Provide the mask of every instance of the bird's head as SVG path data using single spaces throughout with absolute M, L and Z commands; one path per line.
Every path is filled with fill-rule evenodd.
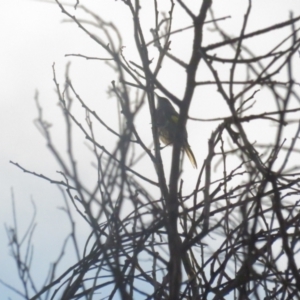
M 156 94 L 158 101 L 158 103 L 157 108 L 160 109 L 168 109 L 172 111 L 174 110 L 174 108 L 168 99 L 160 96 Z

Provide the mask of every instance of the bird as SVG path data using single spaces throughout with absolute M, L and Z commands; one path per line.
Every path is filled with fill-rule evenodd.
M 156 117 L 158 133 L 161 142 L 168 146 L 173 144 L 176 137 L 179 118 L 179 115 L 173 106 L 168 99 L 160 96 L 156 94 L 158 101 L 156 112 Z M 194 155 L 188 142 L 188 136 L 186 128 L 184 130 L 182 139 L 183 141 L 182 147 L 189 159 L 193 167 L 197 169 L 197 163 Z

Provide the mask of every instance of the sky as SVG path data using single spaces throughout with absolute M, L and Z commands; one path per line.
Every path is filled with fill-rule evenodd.
M 73 24 L 67 22 L 57 5 L 45 2 L 26 0 L 0 0 L 0 38 L 1 42 L 0 53 L 0 136 L 1 140 L 0 157 L 0 278 L 13 285 L 19 286 L 14 262 L 10 256 L 5 227 L 13 225 L 12 208 L 12 199 L 14 197 L 20 235 L 24 234 L 25 228 L 29 223 L 33 213 L 32 200 L 37 207 L 37 225 L 34 236 L 35 258 L 33 265 L 33 274 L 46 274 L 49 263 L 56 259 L 65 236 L 70 232 L 70 224 L 63 218 L 64 212 L 59 208 L 64 205 L 60 191 L 54 186 L 40 179 L 24 173 L 8 161 L 17 162 L 27 169 L 58 179 L 56 161 L 51 155 L 42 136 L 34 124 L 37 114 L 34 98 L 35 92 L 39 91 L 39 101 L 43 108 L 45 117 L 52 124 L 55 143 L 64 151 L 63 119 L 54 89 L 52 66 L 54 62 L 58 81 L 63 82 L 66 64 L 71 61 L 71 75 L 75 86 L 87 102 L 94 103 L 104 120 L 116 126 L 116 121 L 108 112 L 115 103 L 107 97 L 107 91 L 111 81 L 116 79 L 113 71 L 103 62 L 66 57 L 65 54 L 82 54 L 91 56 L 106 57 L 106 53 Z M 125 47 L 124 52 L 128 58 L 134 58 L 135 53 L 132 35 L 132 19 L 126 7 L 121 1 L 102 0 L 83 0 L 79 2 L 91 8 L 106 20 L 114 22 L 120 27 Z M 287 20 L 291 11 L 297 16 L 300 12 L 299 0 L 254 0 L 248 32 Z M 232 16 L 221 24 L 231 35 L 237 35 L 243 21 L 248 1 L 242 0 L 214 0 L 213 4 L 216 17 Z M 215 91 L 203 89 L 196 93 L 190 111 L 190 116 L 201 118 L 228 115 L 227 107 L 219 102 Z M 175 67 L 166 63 L 160 75 L 162 82 L 175 94 L 180 98 L 184 89 L 184 74 Z M 203 136 L 203 144 L 191 144 L 198 161 L 202 162 L 206 152 L 206 142 L 212 130 L 211 126 L 189 121 L 189 141 L 194 141 L 200 129 Z M 186 32 L 184 36 L 171 42 L 173 51 L 189 55 L 190 33 Z M 147 19 L 144 29 L 150 39 L 151 18 L 146 2 L 141 1 L 143 18 Z M 140 118 L 138 130 L 150 130 L 150 118 L 145 108 Z M 257 53 L 272 45 L 275 40 L 267 40 L 258 37 L 256 49 Z M 19 299 L 0 284 L 1 299 L 6 299 L 9 295 L 13 299 Z M 190 25 L 189 18 L 182 17 L 179 24 L 174 21 L 174 29 Z M 83 240 L 88 229 L 79 219 L 78 233 Z M 86 158 L 83 163 L 82 173 L 88 183 L 91 177 L 85 165 L 90 162 Z M 206 32 L 207 41 L 217 41 L 219 37 L 213 33 L 209 34 L 209 25 Z M 162 155 L 169 168 L 170 149 Z M 269 127 L 260 128 L 262 140 L 268 132 Z M 87 150 L 83 147 L 78 149 L 78 153 L 82 158 Z M 191 0 L 185 2 L 191 7 L 200 5 Z M 187 174 L 194 172 L 185 160 Z M 102 132 L 108 144 L 112 142 L 106 132 Z M 168 9 L 168 1 L 162 1 L 161 5 Z M 263 91 L 257 95 L 258 100 L 265 95 Z M 75 111 L 83 117 L 82 112 L 76 106 Z M 205 72 L 198 77 L 205 81 Z M 78 141 L 83 143 L 84 139 L 78 135 Z M 178 15 L 183 17 L 183 12 L 178 9 Z M 75 0 L 67 3 L 75 4 Z

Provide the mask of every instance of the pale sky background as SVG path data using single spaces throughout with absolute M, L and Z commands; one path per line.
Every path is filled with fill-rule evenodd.
M 74 85 L 88 103 L 93 103 L 103 119 L 115 125 L 109 109 L 115 99 L 107 99 L 107 87 L 112 80 L 116 80 L 115 75 L 103 62 L 64 57 L 65 54 L 78 53 L 90 56 L 107 57 L 105 51 L 98 46 L 75 25 L 61 22 L 65 18 L 56 4 L 26 0 L 1 0 L 0 5 L 0 124 L 1 151 L 0 156 L 0 278 L 12 285 L 19 287 L 15 264 L 10 256 L 4 224 L 12 225 L 11 191 L 13 187 L 20 233 L 24 233 L 23 228 L 28 225 L 33 212 L 31 202 L 33 198 L 37 208 L 37 226 L 34 237 L 34 262 L 32 266 L 32 273 L 37 281 L 43 281 L 47 273 L 49 264 L 57 258 L 64 238 L 70 232 L 70 225 L 64 218 L 64 213 L 57 208 L 63 206 L 63 201 L 60 193 L 56 187 L 38 178 L 24 173 L 8 162 L 12 160 L 31 170 L 59 180 L 57 164 L 47 149 L 43 138 L 32 122 L 37 116 L 34 98 L 35 90 L 39 90 L 40 102 L 44 109 L 45 118 L 53 124 L 53 138 L 64 152 L 62 115 L 57 105 L 58 101 L 54 91 L 52 65 L 55 61 L 58 81 L 63 84 L 65 65 L 71 60 L 71 73 Z M 291 11 L 298 17 L 300 13 L 300 0 L 253 0 L 253 6 L 248 28 L 248 32 L 287 20 Z M 80 0 L 106 20 L 116 22 L 121 28 L 125 53 L 130 59 L 135 58 L 132 36 L 132 19 L 127 8 L 121 1 L 107 0 Z M 191 107 L 190 116 L 204 118 L 229 115 L 225 105 L 220 102 L 215 88 L 198 89 Z M 236 36 L 240 30 L 248 0 L 214 0 L 213 5 L 216 17 L 232 16 L 221 24 L 228 33 Z M 206 123 L 196 123 L 189 121 L 189 140 L 200 166 L 206 154 L 206 143 L 213 127 Z M 160 76 L 163 83 L 178 97 L 182 95 L 184 87 L 184 75 L 166 62 Z M 176 37 L 172 43 L 172 50 L 182 53 L 189 53 L 189 39 L 191 33 L 187 32 L 181 37 Z M 280 41 L 279 36 L 274 36 L 267 40 L 263 37 L 257 39 L 256 53 L 264 53 L 271 48 L 272 43 Z M 150 39 L 150 29 L 153 23 L 146 6 L 146 1 L 141 1 L 144 16 L 147 20 L 144 29 Z M 150 130 L 150 119 L 146 108 L 141 115 L 138 130 Z M 174 29 L 190 25 L 189 19 L 184 17 L 182 10 L 177 6 L 180 23 L 174 23 Z M 248 132 L 264 140 L 270 128 L 257 125 L 260 132 Z M 0 284 L 0 300 L 9 296 L 13 299 L 20 299 Z M 83 241 L 88 228 L 83 223 L 79 223 L 78 231 Z M 216 41 L 221 37 L 207 30 L 205 43 L 209 43 L 209 39 Z M 87 182 L 94 176 L 83 166 L 82 173 Z M 162 154 L 168 168 L 171 149 Z M 196 175 L 188 163 L 185 159 L 186 174 Z M 260 106 L 265 102 L 259 101 L 267 95 L 262 91 L 256 95 Z M 203 137 L 203 144 L 194 144 L 199 131 Z M 85 147 L 78 150 L 78 160 L 84 159 Z M 111 142 L 107 133 L 103 132 L 107 144 Z M 199 75 L 199 80 L 207 80 L 205 73 Z M 185 1 L 189 5 L 196 5 L 199 1 Z M 89 165 L 90 161 L 86 159 L 83 164 Z M 78 135 L 78 142 L 85 140 Z M 170 2 L 161 0 L 162 5 Z M 78 107 L 78 114 L 84 115 Z M 76 0 L 67 2 L 74 4 Z

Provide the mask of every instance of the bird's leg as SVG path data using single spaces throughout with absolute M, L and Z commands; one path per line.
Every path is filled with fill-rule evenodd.
M 168 146 L 172 144 L 173 143 L 169 143 L 159 148 L 161 150 L 162 150 Z
M 161 146 L 160 145 L 159 150 L 162 150 L 168 146 L 172 144 L 173 143 L 170 143 L 163 146 Z M 153 148 L 153 150 L 154 150 L 154 149 Z

